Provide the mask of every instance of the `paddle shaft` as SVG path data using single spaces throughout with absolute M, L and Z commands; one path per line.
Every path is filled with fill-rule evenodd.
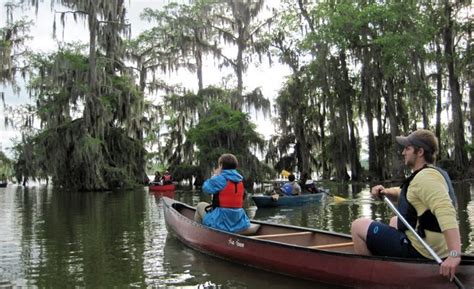
M 425 248 L 436 261 L 439 265 L 441 265 L 443 261 L 442 260 L 432 248 L 422 239 L 414 229 L 406 220 L 397 209 L 389 199 L 384 195 L 382 195 L 383 200 L 384 200 L 391 209 L 403 223 L 414 235 L 417 239 Z M 463 284 L 461 282 L 455 275 L 454 278 L 454 282 L 458 288 L 463 289 L 461 288 L 465 288 Z
M 321 189 L 321 192 L 327 194 L 329 196 L 334 197 L 336 197 L 332 194 L 328 192 L 330 191 Z
M 347 199 L 339 196 L 336 196 L 328 192 L 330 191 L 321 189 L 322 192 L 335 199 L 339 199 L 339 200 L 344 201 Z

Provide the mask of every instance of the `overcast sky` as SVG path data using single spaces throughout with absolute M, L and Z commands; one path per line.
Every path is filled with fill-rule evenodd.
M 29 34 L 34 37 L 27 45 L 36 51 L 49 52 L 54 51 L 57 46 L 56 42 L 52 37 L 54 13 L 51 11 L 50 0 L 45 0 L 41 4 L 37 16 L 33 9 L 25 11 L 18 9 L 14 12 L 14 19 L 20 19 L 23 14 L 35 22 Z M 270 68 L 267 62 L 249 68 L 244 78 L 244 84 L 249 91 L 257 87 L 261 88 L 263 93 L 267 98 L 274 99 L 284 80 L 285 76 L 289 74 L 289 70 L 277 64 Z M 140 20 L 140 15 L 146 6 L 157 10 L 170 1 L 164 0 L 131 0 L 125 2 L 127 9 L 127 20 L 131 23 L 132 37 L 136 36 L 144 30 L 151 28 L 153 24 Z M 74 22 L 70 16 L 64 30 L 58 20 L 56 35 L 59 41 L 69 42 L 76 41 L 88 42 L 87 23 L 81 20 Z M 204 72 L 204 85 L 215 84 L 219 85 L 226 76 L 233 75 L 232 71 L 228 69 L 223 71 L 217 69 L 213 60 L 209 59 L 205 65 Z M 168 75 L 160 76 L 169 82 L 178 83 L 191 89 L 197 89 L 197 83 L 196 76 L 186 71 L 179 71 Z M 0 121 L 0 145 L 4 152 L 10 155 L 8 148 L 12 145 L 11 138 L 20 136 L 17 131 L 5 128 L 3 121 Z M 10 105 L 24 103 L 31 101 L 24 90 L 17 96 L 8 88 L 0 87 L 0 91 L 5 91 L 5 102 Z M 271 120 L 265 120 L 261 117 L 256 118 L 254 114 L 251 115 L 260 133 L 266 137 L 274 132 Z M 6 10 L 4 4 L 11 0 L 0 0 L 0 26 L 4 27 L 6 19 Z M 0 111 L 0 119 L 4 120 L 3 107 Z M 150 99 L 155 99 L 160 96 L 146 96 Z M 65 11 L 59 7 L 55 7 L 56 11 Z

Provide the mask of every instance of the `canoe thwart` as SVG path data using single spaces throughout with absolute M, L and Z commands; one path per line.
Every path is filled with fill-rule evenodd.
M 343 243 L 328 244 L 322 245 L 310 246 L 307 248 L 316 249 L 325 249 L 336 248 L 340 247 L 353 246 L 354 244 L 354 242 L 347 242 Z
M 259 239 L 272 238 L 285 237 L 290 236 L 307 235 L 311 234 L 314 232 L 306 231 L 304 232 L 284 233 L 277 234 L 259 235 L 255 236 L 251 236 L 250 238 Z

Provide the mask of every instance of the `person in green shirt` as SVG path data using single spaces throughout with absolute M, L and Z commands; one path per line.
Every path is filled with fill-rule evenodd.
M 401 187 L 386 188 L 381 185 L 374 186 L 371 190 L 372 195 L 379 196 L 383 194 L 394 201 L 398 201 L 398 210 L 424 240 L 441 258 L 445 258 L 440 267 L 440 274 L 447 277 L 452 281 L 461 259 L 461 245 L 459 229 L 455 207 L 456 200 L 448 174 L 434 165 L 436 153 L 438 152 L 438 140 L 430 130 L 418 129 L 406 137 L 400 136 L 396 138 L 397 142 L 404 147 L 402 154 L 406 165 L 413 171 L 412 175 L 405 180 Z M 356 219 L 352 224 L 351 230 L 355 251 L 360 254 L 412 258 L 433 258 L 407 227 L 395 216 L 390 221 L 389 225 L 366 218 Z

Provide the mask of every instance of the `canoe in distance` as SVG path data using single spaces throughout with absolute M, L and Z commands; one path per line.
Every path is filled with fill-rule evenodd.
M 253 225 L 259 226 L 258 230 L 252 235 L 234 234 L 210 228 L 198 223 L 193 220 L 195 209 L 185 204 L 169 198 L 162 197 L 165 220 L 168 231 L 188 246 L 201 252 L 234 262 L 272 272 L 324 283 L 360 288 L 456 288 L 455 284 L 439 274 L 439 267 L 435 261 L 422 259 L 409 259 L 369 256 L 355 255 L 352 241 L 349 235 L 289 225 L 281 225 L 258 221 L 252 221 Z M 457 270 L 457 276 L 467 288 L 472 288 L 474 284 L 474 255 L 463 255 L 461 263 Z
M 149 191 L 158 192 L 164 192 L 175 191 L 176 187 L 176 186 L 174 183 L 165 185 L 156 184 L 152 183 L 150 183 L 149 187 Z
M 303 194 L 295 196 L 279 196 L 277 200 L 268 195 L 254 196 L 251 197 L 257 207 L 262 208 L 272 207 L 287 206 L 294 206 L 301 205 L 313 202 L 317 202 L 323 200 L 328 195 L 324 193 L 317 193 L 315 194 Z

